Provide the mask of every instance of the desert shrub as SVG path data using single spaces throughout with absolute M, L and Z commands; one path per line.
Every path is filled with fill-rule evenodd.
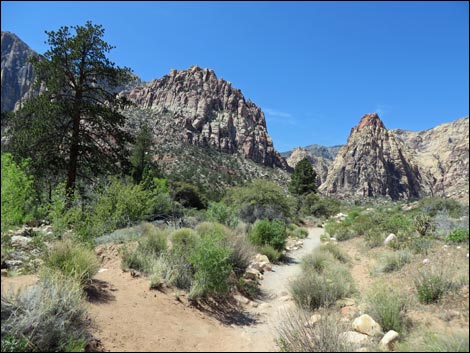
M 460 229 L 456 228 L 458 229 L 454 229 L 446 239 L 447 242 L 459 243 L 464 242 L 468 242 L 469 240 L 469 229 Z
M 227 237 L 230 233 L 230 229 L 229 229 L 225 226 L 219 223 L 211 222 L 203 222 L 196 226 L 195 230 L 199 236 L 206 236 L 218 238 L 223 239 Z
M 321 273 L 327 266 L 332 265 L 333 261 L 333 257 L 331 253 L 324 251 L 317 250 L 306 256 L 302 258 L 301 264 L 303 272 L 306 273 L 314 271 Z
M 413 221 L 409 217 L 402 215 L 393 215 L 385 218 L 382 228 L 388 233 L 392 233 L 396 234 L 400 232 L 406 233 L 410 233 L 412 231 L 413 225 Z
M 1 153 L 1 229 L 2 233 L 11 226 L 21 224 L 29 218 L 28 214 L 32 212 L 32 204 L 34 192 L 33 183 L 33 179 L 28 172 L 28 162 L 24 161 L 19 165 L 15 163 L 11 154 L 7 153 Z
M 180 252 L 182 248 L 174 248 L 169 251 L 161 254 L 159 256 L 152 264 L 152 268 L 150 272 L 150 288 L 159 288 L 164 282 L 168 285 L 174 286 L 179 289 L 190 290 L 194 277 L 194 269 L 189 261 L 188 254 Z
M 432 263 L 425 266 L 418 270 L 413 279 L 414 284 L 417 291 L 419 302 L 426 304 L 437 302 L 445 294 L 457 286 L 452 279 L 451 267 L 447 264 L 440 263 Z
M 292 223 L 288 225 L 287 230 L 287 236 L 295 238 L 300 238 L 302 239 L 307 237 L 308 235 L 308 230 L 304 228 L 298 226 Z
M 232 233 L 224 242 L 224 246 L 230 249 L 230 253 L 229 262 L 233 270 L 237 276 L 241 276 L 245 271 L 254 255 L 256 254 L 256 248 L 250 243 L 245 234 L 241 233 Z
M 246 297 L 252 300 L 253 300 L 260 297 L 261 295 L 261 290 L 258 282 L 256 281 L 248 280 L 240 277 L 237 283 L 237 288 L 240 293 Z
M 100 266 L 97 258 L 94 252 L 84 245 L 73 241 L 69 239 L 65 239 L 54 244 L 45 257 L 44 265 L 50 269 L 59 271 L 67 277 L 71 277 L 78 280 L 83 285 L 90 281 L 92 277 L 96 274 Z
M 414 253 L 421 254 L 421 253 L 426 255 L 431 248 L 432 250 L 433 244 L 433 240 L 427 237 L 422 237 L 418 238 L 411 238 L 410 242 L 409 242 L 408 246 Z
M 379 230 L 375 229 L 371 229 L 365 232 L 364 238 L 367 245 L 371 248 L 377 247 L 382 245 L 385 238 L 385 234 Z
M 99 245 L 109 243 L 122 244 L 131 241 L 135 241 L 139 239 L 141 235 L 140 227 L 132 227 L 128 228 L 119 229 L 111 233 L 103 235 L 94 239 L 96 245 Z
M 177 249 L 186 253 L 190 253 L 196 245 L 199 238 L 198 234 L 192 229 L 186 228 L 180 228 L 171 233 L 171 238 L 172 248 Z
M 349 261 L 349 259 L 347 255 L 336 245 L 332 243 L 327 243 L 329 244 L 324 244 L 320 246 L 320 251 L 323 252 L 328 252 L 337 260 L 343 263 L 345 263 Z
M 1 345 L 2 351 L 33 351 L 44 352 L 67 351 L 72 347 L 83 352 L 88 335 L 87 330 L 88 321 L 86 317 L 86 310 L 82 303 L 84 294 L 80 285 L 75 279 L 64 276 L 57 272 L 45 272 L 36 285 L 24 288 L 18 292 L 2 293 L 1 300 Z
M 244 222 L 253 223 L 258 219 L 280 219 L 285 221 L 290 218 L 293 206 L 293 199 L 288 197 L 287 193 L 274 183 L 263 180 L 256 180 L 242 187 L 235 187 L 228 190 L 224 198 L 226 204 L 235 206 L 239 211 L 239 216 Z
M 354 220 L 351 225 L 351 232 L 357 236 L 365 235 L 369 230 L 374 229 L 377 227 L 377 221 L 373 215 L 369 214 L 358 214 L 354 219 Z
M 305 272 L 291 283 L 291 294 L 298 306 L 304 309 L 313 310 L 320 307 L 327 307 L 335 303 L 339 299 L 346 297 L 351 294 L 354 290 L 353 280 L 351 275 L 345 266 L 338 263 L 333 266 L 329 266 L 323 269 L 322 273 L 314 272 Z
M 348 223 L 342 222 L 338 223 L 334 222 L 330 222 L 325 226 L 325 230 L 331 237 L 335 237 L 338 241 L 345 241 L 353 238 L 358 235 L 350 228 L 350 224 Z
M 405 295 L 401 293 L 395 288 L 382 282 L 379 282 L 374 284 L 367 294 L 367 302 L 369 310 L 369 314 L 379 323 L 384 331 L 394 330 L 402 334 L 406 328 L 407 322 L 405 314 L 407 309 L 408 303 Z
M 379 272 L 387 272 L 385 273 L 392 272 L 398 270 L 406 264 L 411 262 L 412 257 L 412 253 L 408 249 L 399 250 L 391 253 L 386 253 L 380 260 L 380 264 L 377 270 Z
M 281 258 L 282 257 L 282 253 L 270 245 L 263 245 L 258 247 L 259 251 L 262 255 L 263 255 L 267 256 L 270 261 L 270 262 L 274 263 L 278 262 Z
M 440 211 L 447 210 L 450 216 L 456 218 L 460 217 L 462 213 L 463 209 L 461 204 L 455 200 L 447 198 L 433 197 L 425 198 L 420 200 L 418 207 L 423 213 L 427 214 L 431 217 L 434 217 Z
M 314 326 L 304 324 L 310 319 L 305 312 L 289 312 L 284 314 L 277 328 L 278 339 L 276 341 L 281 352 L 346 352 L 353 351 L 358 347 L 353 347 L 350 343 L 346 341 L 345 336 L 340 333 L 347 331 L 346 323 L 340 321 L 339 316 L 320 312 L 321 318 Z
M 420 213 L 415 216 L 414 221 L 414 227 L 417 232 L 422 236 L 424 236 L 434 231 L 436 227 L 431 216 L 423 213 Z
M 332 199 L 321 199 L 318 195 L 313 193 L 310 193 L 302 197 L 300 211 L 303 215 L 307 216 L 312 215 L 316 217 L 323 217 L 327 218 L 331 216 L 340 212 L 340 202 L 336 200 Z
M 228 285 L 227 281 L 232 269 L 229 261 L 231 253 L 229 249 L 221 245 L 225 238 L 211 234 L 206 234 L 201 236 L 200 240 L 190 255 L 190 262 L 195 270 L 194 281 L 191 289 L 190 296 L 194 298 L 211 294 L 222 294 L 226 293 L 228 289 Z
M 184 207 L 200 209 L 204 209 L 207 208 L 207 198 L 202 193 L 199 188 L 195 185 L 184 182 L 174 182 L 171 186 L 171 193 L 173 200 L 178 202 Z
M 259 246 L 266 245 L 270 245 L 274 248 L 279 251 L 283 250 L 285 245 L 287 236 L 286 227 L 283 221 L 275 220 L 271 221 L 267 220 L 258 220 L 254 224 L 249 236 L 252 243 Z
M 405 341 L 398 344 L 397 350 L 403 352 L 469 352 L 469 337 L 468 332 L 458 332 L 444 335 L 428 331 L 417 330 L 417 332 L 409 336 Z
M 228 206 L 221 202 L 210 202 L 206 214 L 206 219 L 211 222 L 217 222 L 225 225 L 231 228 L 235 228 L 239 222 L 235 208 Z

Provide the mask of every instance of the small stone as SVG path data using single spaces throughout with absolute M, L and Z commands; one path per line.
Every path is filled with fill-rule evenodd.
M 258 253 L 255 257 L 256 262 L 261 263 L 270 263 L 269 258 L 265 255 L 259 254 Z
M 6 259 L 5 264 L 7 268 L 18 267 L 22 265 L 23 263 L 23 261 L 21 260 L 7 260 Z
M 393 241 L 395 241 L 397 237 L 396 236 L 395 234 L 391 233 L 390 233 L 384 241 L 384 245 L 387 245 Z
M 308 326 L 312 327 L 322 319 L 320 318 L 322 318 L 320 314 L 313 314 L 310 319 L 305 325 L 306 327 Z
M 422 263 L 425 264 L 429 263 L 429 258 L 428 260 L 427 258 L 423 260 Z
M 1 269 L 1 277 L 8 277 L 8 273 L 6 269 Z
M 367 344 L 371 341 L 370 340 L 369 336 L 364 334 L 353 331 L 348 331 L 339 334 L 339 338 L 350 344 L 359 345 Z
M 14 246 L 24 246 L 30 243 L 33 240 L 29 237 L 28 237 L 17 235 L 15 235 L 11 237 L 11 244 Z
M 396 332 L 397 331 L 391 330 L 384 335 L 379 344 L 381 347 L 386 348 L 390 350 L 392 350 L 395 342 L 398 340 L 399 336 L 400 335 Z
M 244 276 L 247 280 L 248 279 L 256 280 L 260 278 L 261 277 L 261 273 L 257 270 L 253 268 L 249 268 L 245 271 Z
M 463 248 L 460 246 L 455 247 L 458 249 L 459 249 Z

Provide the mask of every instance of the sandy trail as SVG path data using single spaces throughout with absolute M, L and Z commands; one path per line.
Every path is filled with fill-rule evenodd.
M 261 284 L 263 298 L 256 301 L 257 307 L 247 306 L 244 312 L 237 312 L 235 317 L 222 322 L 213 316 L 186 305 L 173 294 L 149 289 L 148 278 L 134 278 L 120 269 L 120 258 L 116 253 L 105 261 L 103 268 L 94 278 L 94 290 L 88 290 L 88 304 L 90 316 L 94 322 L 92 332 L 100 341 L 105 351 L 242 351 L 246 352 L 261 351 L 276 351 L 275 337 L 279 314 L 294 305 L 288 294 L 289 282 L 300 273 L 299 259 L 319 246 L 323 229 L 310 227 L 308 236 L 304 241 L 303 248 L 289 254 L 290 260 L 288 264 L 273 265 L 273 272 L 266 272 Z M 2 290 L 13 284 L 15 288 L 35 282 L 36 276 L 20 276 L 9 278 L 2 277 Z

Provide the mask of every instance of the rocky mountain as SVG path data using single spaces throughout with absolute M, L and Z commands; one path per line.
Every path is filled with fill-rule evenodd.
M 330 147 L 314 144 L 303 147 L 299 147 L 291 151 L 283 152 L 281 154 L 284 158 L 288 159 L 293 153 L 296 149 L 300 148 L 305 151 L 309 153 L 313 156 L 320 157 L 332 161 L 343 145 L 329 146 Z
M 373 113 L 364 115 L 357 126 L 352 129 L 347 142 L 338 153 L 330 168 L 325 182 L 320 186 L 320 190 L 329 195 L 344 197 L 387 197 L 395 200 L 419 197 L 429 192 L 429 182 L 426 177 L 422 175 L 417 163 L 407 150 L 402 141 L 387 129 L 377 114 Z
M 231 154 L 238 153 L 248 159 L 269 167 L 279 167 L 283 169 L 289 169 L 287 163 L 274 148 L 271 138 L 268 134 L 264 114 L 259 107 L 245 98 L 239 89 L 232 87 L 231 83 L 217 77 L 212 69 L 202 69 L 197 66 L 193 66 L 187 70 L 173 70 L 167 75 L 149 83 L 121 93 L 126 96 L 138 106 L 141 114 L 151 114 L 155 119 L 152 127 L 156 135 L 161 139 L 171 138 L 193 145 L 204 147 L 211 147 L 223 152 Z
M 307 158 L 312 164 L 313 168 L 317 175 L 317 185 L 321 185 L 326 179 L 328 172 L 329 168 L 333 161 L 333 159 L 328 158 L 319 156 L 315 153 L 313 153 L 306 148 L 299 147 L 289 152 L 289 156 L 286 160 L 289 166 L 294 168 L 301 159 Z
M 33 68 L 31 64 L 27 62 L 28 58 L 37 54 L 26 44 L 13 33 L 1 31 L 1 112 L 14 110 L 16 103 L 22 98 L 31 94 L 31 89 L 34 78 Z
M 469 117 L 465 117 L 452 122 L 442 124 L 434 128 L 419 132 L 415 132 L 397 129 L 390 131 L 408 147 L 410 153 L 418 163 L 419 168 L 430 175 L 431 191 L 432 195 L 451 197 L 468 202 L 469 182 Z

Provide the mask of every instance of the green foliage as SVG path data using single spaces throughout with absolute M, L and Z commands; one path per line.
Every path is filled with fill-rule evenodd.
M 56 272 L 44 272 L 36 285 L 24 288 L 20 291 L 16 292 L 11 291 L 7 293 L 2 292 L 1 305 L 2 316 L 1 321 L 1 338 L 2 351 L 22 351 L 55 352 L 65 351 L 72 346 L 79 351 L 84 351 L 87 334 L 88 320 L 86 316 L 86 309 L 82 303 L 84 294 L 80 285 L 75 279 L 66 277 Z
M 31 61 L 35 70 L 36 85 L 44 85 L 47 90 L 42 90 L 40 95 L 26 102 L 20 111 L 16 114 L 9 131 L 12 149 L 16 151 L 23 157 L 30 157 L 35 165 L 35 170 L 42 176 L 66 178 L 67 195 L 73 195 L 78 175 L 88 177 L 119 170 L 126 157 L 126 145 L 132 138 L 124 128 L 126 119 L 119 110 L 129 103 L 127 99 L 116 95 L 114 89 L 132 80 L 129 68 L 119 68 L 105 56 L 114 48 L 103 40 L 104 28 L 100 25 L 93 25 L 89 20 L 84 26 L 62 27 L 57 31 L 46 31 L 50 48 L 40 57 L 33 57 Z
M 271 221 L 267 220 L 257 220 L 253 226 L 252 230 L 249 235 L 250 241 L 254 244 L 259 246 L 266 245 L 271 245 L 275 249 L 279 251 L 283 251 L 286 241 L 287 234 L 285 225 L 282 221 L 276 220 Z
M 314 310 L 321 307 L 327 307 L 333 304 L 338 300 L 344 298 L 353 293 L 354 289 L 353 279 L 347 268 L 343 264 L 336 263 L 331 266 L 324 267 L 321 273 L 314 271 L 304 271 L 301 276 L 292 282 L 291 287 L 291 292 L 294 299 L 298 306 L 304 309 Z
M 415 216 L 414 221 L 414 226 L 417 232 L 422 236 L 424 236 L 434 231 L 436 227 L 430 215 L 422 213 L 420 213 Z
M 24 161 L 19 165 L 15 163 L 11 154 L 7 153 L 1 153 L 1 231 L 2 233 L 10 227 L 14 225 L 19 225 L 26 221 L 31 210 L 34 192 L 33 187 L 33 179 L 28 173 L 28 161 Z
M 427 329 L 423 330 L 417 330 L 417 332 L 410 335 L 405 341 L 398 344 L 397 351 L 404 352 L 469 352 L 469 336 L 468 332 L 458 332 L 446 333 L 446 334 L 431 332 Z
M 224 245 L 230 250 L 231 254 L 229 260 L 230 265 L 232 266 L 233 270 L 237 276 L 242 276 L 252 259 L 256 253 L 256 249 L 249 241 L 245 233 L 233 232 L 224 240 Z
M 66 239 L 55 243 L 46 255 L 44 263 L 45 267 L 54 270 L 61 272 L 64 276 L 73 278 L 83 285 L 87 284 L 97 272 L 100 266 L 95 253 L 84 245 L 69 239 Z
M 367 245 L 371 248 L 377 247 L 382 245 L 385 239 L 386 234 L 380 231 L 381 230 L 374 229 L 371 229 L 367 230 L 364 236 Z
M 316 217 L 323 217 L 327 218 L 340 212 L 340 202 L 336 200 L 332 199 L 321 199 L 317 194 L 313 193 L 308 193 L 302 197 L 301 202 L 301 207 L 300 212 L 305 216 L 312 215 Z
M 276 249 L 273 246 L 269 245 L 263 245 L 258 248 L 260 253 L 263 255 L 267 256 L 270 261 L 270 262 L 274 263 L 278 262 L 281 258 L 282 256 L 281 252 Z
M 230 230 L 225 226 L 219 223 L 211 222 L 203 222 L 196 226 L 195 230 L 199 235 L 201 237 L 208 236 L 206 237 L 211 237 L 219 239 L 226 239 L 226 237 L 230 234 Z
M 419 269 L 413 280 L 416 290 L 417 288 L 418 300 L 422 303 L 427 304 L 436 302 L 445 294 L 455 287 L 456 284 L 453 282 L 449 267 L 442 264 L 432 264 L 422 267 L 424 268 Z
M 458 229 L 454 229 L 451 233 L 446 239 L 447 242 L 459 243 L 464 242 L 468 242 L 469 240 L 469 229 L 460 229 L 456 228 Z
M 188 228 L 181 228 L 174 231 L 171 235 L 172 248 L 181 251 L 185 253 L 190 253 L 195 247 L 199 238 L 197 233 L 193 230 Z
M 237 287 L 238 291 L 244 296 L 252 300 L 253 300 L 260 297 L 262 292 L 261 291 L 259 284 L 257 281 L 247 280 L 243 278 L 238 279 Z
M 221 202 L 210 202 L 207 210 L 206 217 L 208 221 L 213 222 L 217 222 L 225 225 L 231 228 L 235 228 L 239 222 L 235 208 L 228 206 Z
M 242 187 L 235 187 L 228 190 L 224 198 L 226 204 L 235 206 L 239 211 L 239 215 L 242 220 L 248 223 L 253 223 L 258 219 L 278 219 L 287 220 L 291 215 L 292 201 L 284 191 L 284 190 L 274 183 L 258 179 Z
M 448 211 L 450 216 L 457 218 L 462 215 L 463 208 L 461 204 L 455 200 L 446 198 L 435 197 L 425 198 L 419 201 L 418 208 L 422 212 L 432 217 L 436 216 L 439 211 L 444 211 L 444 210 Z
M 152 159 L 154 152 L 152 149 L 153 143 L 151 128 L 147 124 L 143 124 L 137 134 L 136 140 L 133 146 L 129 160 L 131 165 L 131 174 L 135 183 L 139 183 L 143 181 L 149 181 L 158 175 L 158 167 Z
M 304 195 L 308 193 L 317 193 L 317 185 L 316 180 L 317 176 L 315 171 L 313 169 L 312 165 L 307 158 L 305 158 L 298 162 L 294 169 L 294 171 L 291 178 L 291 182 L 289 186 L 289 191 L 296 195 Z
M 204 234 L 201 238 L 190 257 L 190 261 L 195 270 L 194 281 L 193 285 L 191 289 L 190 296 L 194 298 L 211 294 L 225 294 L 228 290 L 228 286 L 227 281 L 232 270 L 232 268 L 229 262 L 231 250 L 221 245 L 223 238 L 212 234 Z
M 207 200 L 205 196 L 201 192 L 199 188 L 195 185 L 190 184 L 185 182 L 174 182 L 171 186 L 171 193 L 173 200 L 179 202 L 182 206 L 186 207 L 199 209 L 203 209 L 207 208 Z
M 367 300 L 370 314 L 381 326 L 385 333 L 390 330 L 398 331 L 398 333 L 403 334 L 407 324 L 405 313 L 408 305 L 406 297 L 394 287 L 381 282 L 374 284 L 368 293 Z
M 335 263 L 334 262 L 332 254 L 326 251 L 317 250 L 310 254 L 305 256 L 302 260 L 301 264 L 303 272 L 306 273 L 313 271 L 320 273 L 327 267 Z

